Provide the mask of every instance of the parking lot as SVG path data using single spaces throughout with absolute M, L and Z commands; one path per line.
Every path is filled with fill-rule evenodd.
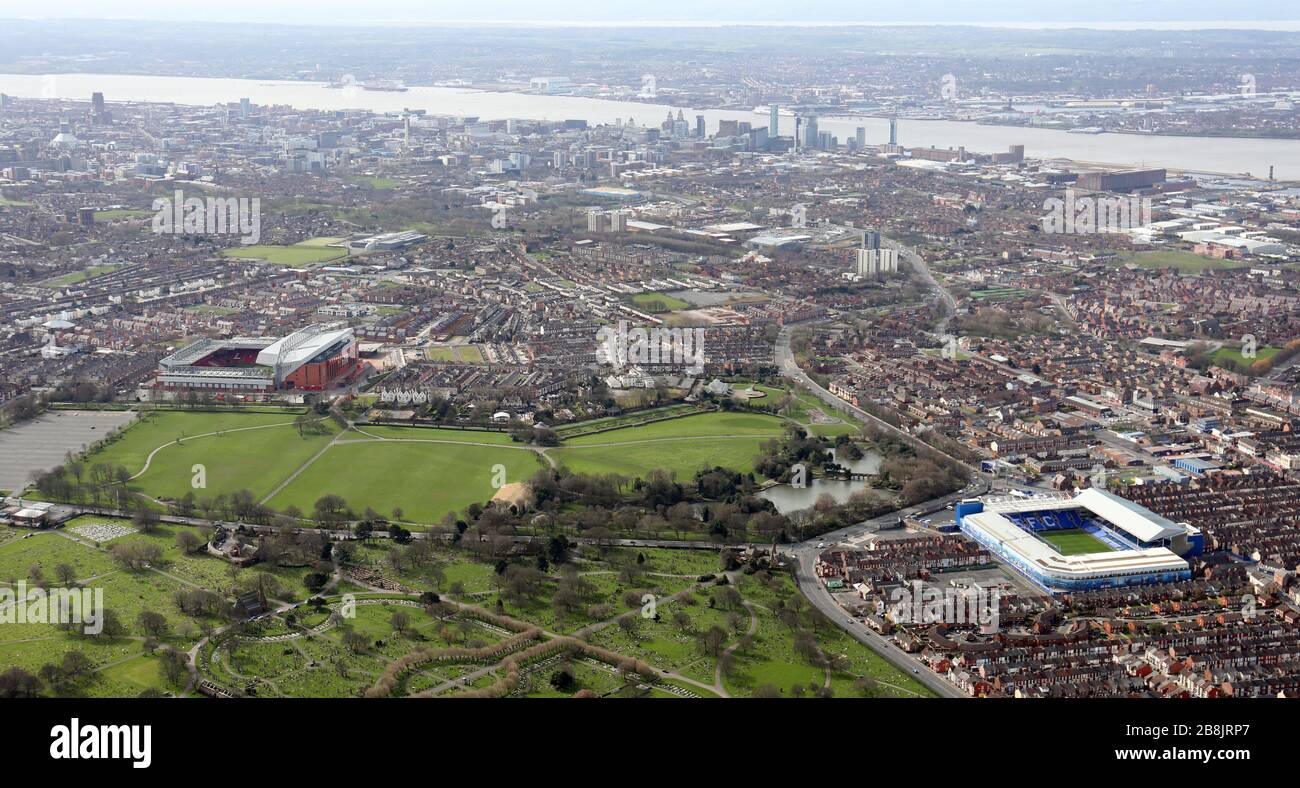
M 0 491 L 13 492 L 21 490 L 29 483 L 32 473 L 48 470 L 62 463 L 69 451 L 78 452 L 113 429 L 131 422 L 137 414 L 126 411 L 51 411 L 31 421 L 0 431 Z

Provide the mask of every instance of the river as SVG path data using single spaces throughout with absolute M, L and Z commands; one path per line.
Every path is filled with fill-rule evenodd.
M 278 81 L 199 77 L 83 74 L 35 75 L 0 74 L 0 92 L 23 98 L 58 98 L 88 101 L 92 92 L 103 92 L 107 101 L 144 101 L 208 106 L 248 98 L 256 104 L 327 110 L 356 108 L 391 113 L 409 108 L 444 115 L 551 120 L 582 119 L 594 124 L 633 119 L 640 123 L 658 125 L 675 106 L 588 98 L 485 91 L 446 87 L 413 86 L 404 93 L 329 88 L 324 82 Z M 1004 152 L 1011 144 L 1025 144 L 1027 157 L 1058 158 L 1132 166 L 1160 166 L 1181 170 L 1266 177 L 1271 164 L 1278 179 L 1300 179 L 1300 140 L 1160 136 L 1131 134 L 1072 134 L 1061 130 L 979 125 L 970 122 L 900 119 L 898 143 L 908 146 L 965 147 L 972 152 Z M 820 127 L 846 140 L 859 125 L 865 128 L 869 144 L 887 141 L 888 119 L 827 116 L 819 119 Z M 704 114 L 712 132 L 721 119 L 739 119 L 766 126 L 767 117 L 752 112 L 682 108 L 693 125 L 696 114 Z M 792 119 L 783 116 L 781 133 L 788 133 Z

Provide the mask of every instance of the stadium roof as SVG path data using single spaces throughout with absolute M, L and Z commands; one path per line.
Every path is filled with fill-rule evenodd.
M 1098 488 L 1089 488 L 1072 497 L 1064 495 L 1006 499 L 985 499 L 985 511 L 1025 512 L 1082 508 L 1098 516 L 1142 542 L 1150 542 L 1186 533 L 1188 529 L 1135 503 Z
M 1159 539 L 1170 538 L 1184 533 L 1186 529 L 1170 520 L 1135 503 L 1098 488 L 1090 488 L 1080 493 L 1074 501 L 1144 542 L 1151 542 Z
M 272 344 L 275 340 L 263 337 L 237 337 L 229 339 L 223 339 L 203 338 L 183 348 L 160 360 L 160 365 L 168 368 L 189 366 L 209 355 L 223 349 L 234 349 L 259 350 Z
M 300 330 L 271 344 L 258 353 L 257 364 L 275 368 L 277 384 L 293 372 L 336 343 L 351 339 L 353 332 L 351 328 L 346 328 L 331 330 L 321 325 L 313 325 Z
M 1168 549 L 1160 547 L 1137 550 L 1121 550 L 1071 555 L 1062 554 L 1033 534 L 1021 528 L 1002 515 L 994 511 L 968 515 L 962 519 L 970 521 L 1005 548 L 1011 549 L 1023 559 L 1037 566 L 1042 571 L 1053 577 L 1090 577 L 1119 574 L 1186 570 L 1187 562 Z
M 265 366 L 233 367 L 225 367 L 177 365 L 171 365 L 161 377 L 172 379 L 183 377 L 219 379 L 232 379 L 270 380 L 272 375 L 272 369 Z

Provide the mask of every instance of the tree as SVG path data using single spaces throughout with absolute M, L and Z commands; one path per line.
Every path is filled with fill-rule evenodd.
M 160 639 L 164 638 L 169 630 L 169 624 L 166 618 L 158 612 L 146 610 L 140 612 L 136 619 L 137 627 L 146 634 L 152 637 Z
M 317 499 L 313 506 L 315 518 L 323 525 L 330 526 L 336 525 L 348 519 L 348 507 L 346 502 L 342 497 L 335 494 L 327 494 Z
M 82 652 L 78 650 L 72 650 L 65 653 L 62 659 L 59 671 L 61 682 L 75 682 L 89 677 L 93 669 L 93 662 Z
M 171 686 L 182 686 L 185 682 L 188 672 L 188 656 L 175 649 L 167 648 L 160 654 L 160 664 L 164 677 Z
M 71 565 L 64 563 L 59 563 L 55 569 L 55 574 L 59 581 L 60 585 L 66 588 L 71 586 L 75 583 L 76 577 L 76 570 Z
M 854 688 L 855 692 L 863 697 L 875 697 L 878 693 L 879 689 L 876 680 L 867 676 L 861 676 L 854 680 Z
M 348 651 L 354 654 L 359 654 L 363 652 L 369 644 L 367 638 L 354 630 L 349 630 L 343 634 L 342 643 Z
M 27 698 L 39 696 L 42 688 L 41 681 L 38 677 L 16 666 L 0 673 L 0 698 Z
M 576 680 L 570 668 L 566 666 L 555 672 L 550 676 L 549 683 L 555 689 L 561 692 L 569 692 L 573 690 L 576 685 Z
M 183 554 L 189 555 L 199 549 L 205 542 L 197 534 L 190 530 L 184 528 L 177 531 L 175 538 L 176 544 Z
M 704 655 L 716 658 L 721 653 L 726 640 L 726 632 L 719 626 L 713 625 L 705 632 L 696 637 L 696 647 Z
M 409 634 L 410 626 L 410 618 L 408 614 L 403 611 L 398 610 L 391 615 L 389 623 L 393 630 L 399 634 L 404 635 Z
M 142 533 L 152 533 L 156 531 L 160 524 L 160 518 L 157 512 L 141 500 L 133 515 L 132 522 Z
M 163 556 L 162 548 L 153 542 L 119 542 L 110 546 L 109 551 L 115 561 L 124 568 L 130 571 L 137 571 L 161 563 Z

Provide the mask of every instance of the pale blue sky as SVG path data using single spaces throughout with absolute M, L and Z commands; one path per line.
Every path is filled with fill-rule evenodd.
M 1141 22 L 1174 23 L 1300 19 L 1300 4 L 1287 0 L 1134 0 L 894 0 L 643 0 L 493 0 L 489 3 L 472 3 L 461 0 L 239 0 L 196 2 L 187 0 L 45 0 L 0 8 L 0 18 L 97 18 L 243 22 L 358 23 L 462 21 L 623 22 L 816 22 L 1033 23 L 1139 26 Z

